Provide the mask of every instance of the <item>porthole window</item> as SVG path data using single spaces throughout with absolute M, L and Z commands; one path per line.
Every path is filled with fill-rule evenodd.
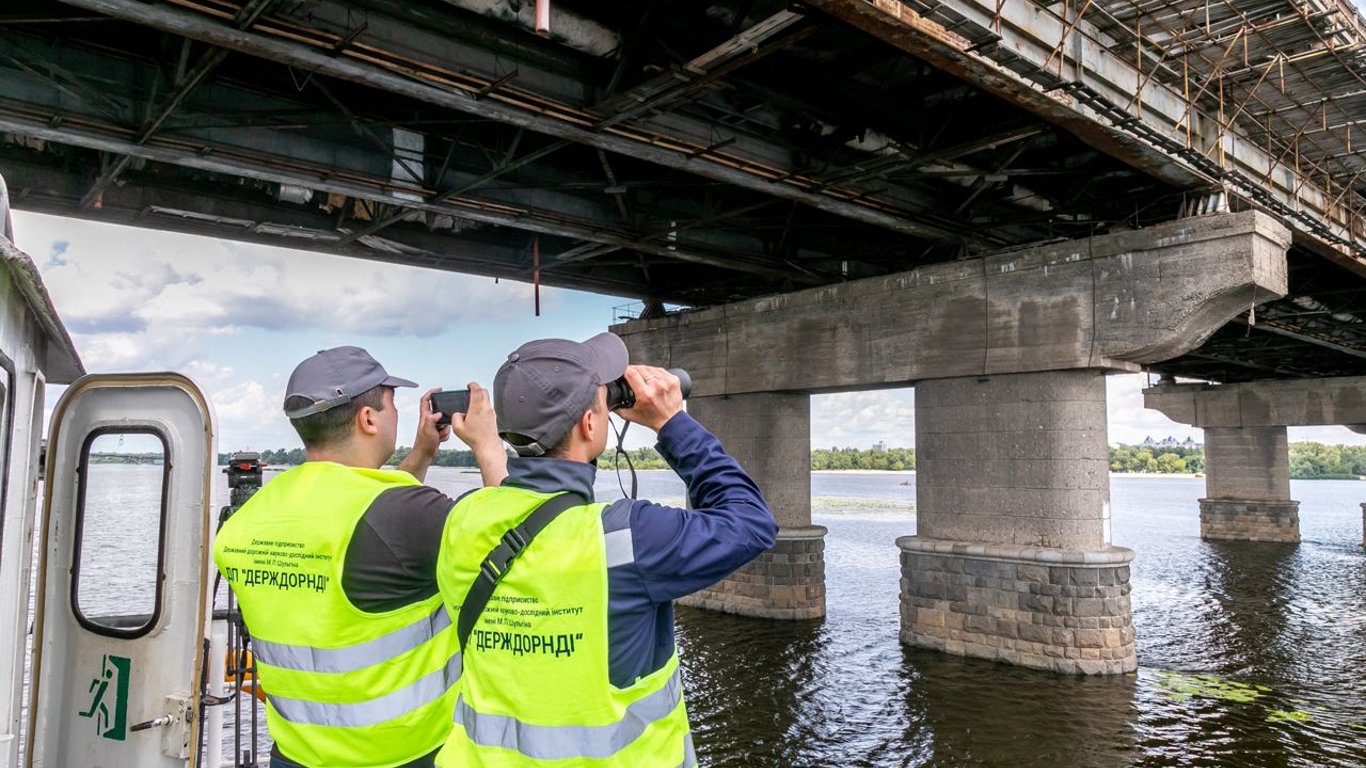
M 157 622 L 161 607 L 166 498 L 170 464 L 165 437 L 150 428 L 96 430 L 85 440 L 79 470 L 72 597 L 72 607 L 81 625 L 97 633 L 122 637 L 137 637 L 149 631 Z

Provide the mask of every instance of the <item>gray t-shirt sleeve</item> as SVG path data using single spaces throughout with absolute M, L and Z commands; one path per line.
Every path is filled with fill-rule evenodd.
M 456 501 L 430 486 L 403 486 L 384 491 L 374 500 L 357 525 L 346 554 L 342 582 L 343 589 L 349 600 L 360 610 L 377 613 L 394 610 L 431 597 L 437 593 L 436 565 L 444 524 Z

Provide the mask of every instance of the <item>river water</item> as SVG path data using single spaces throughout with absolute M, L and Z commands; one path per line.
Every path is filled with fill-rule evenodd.
M 1205 486 L 1198 478 L 1112 478 L 1113 543 L 1134 549 L 1132 600 L 1140 669 L 1136 675 L 1111 678 L 1066 677 L 907 648 L 898 643 L 899 554 L 893 540 L 914 531 L 914 474 L 813 473 L 813 522 L 826 526 L 827 617 L 821 621 L 774 622 L 679 608 L 678 635 L 690 712 L 701 762 L 709 767 L 779 768 L 805 766 L 1036 766 L 1040 768 L 1131 766 L 1366 766 L 1366 565 L 1359 503 L 1366 500 L 1366 482 L 1292 481 L 1292 497 L 1300 501 L 1302 543 L 1295 545 L 1200 541 L 1197 502 Z M 681 503 L 684 487 L 670 472 L 642 472 L 640 497 Z M 435 467 L 427 480 L 453 496 L 478 484 L 478 475 L 468 470 Z M 599 473 L 599 500 L 621 497 L 613 472 Z M 156 467 L 107 467 L 126 479 L 146 474 L 155 483 Z

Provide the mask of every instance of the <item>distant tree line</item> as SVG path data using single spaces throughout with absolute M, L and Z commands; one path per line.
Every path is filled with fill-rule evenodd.
M 1297 479 L 1355 479 L 1366 476 L 1366 446 L 1329 445 L 1308 442 L 1289 445 L 1290 477 Z M 1204 449 L 1175 446 L 1136 446 L 1120 445 L 1109 448 L 1110 469 L 1114 472 L 1141 473 L 1197 474 L 1205 472 Z M 879 470 L 898 471 L 915 470 L 916 453 L 914 448 L 896 448 L 877 450 L 835 447 L 811 451 L 811 470 Z M 636 470 L 667 469 L 668 465 L 653 447 L 641 447 L 626 452 Z M 306 457 L 302 448 L 261 451 L 261 460 L 270 466 L 293 466 L 303 463 Z M 467 450 L 440 450 L 434 462 L 434 466 L 457 467 L 477 467 L 473 453 Z M 98 460 L 131 464 L 138 459 L 128 455 L 109 455 Z M 397 449 L 388 464 L 399 464 L 412 450 L 405 446 Z M 601 465 L 608 468 L 618 461 L 612 448 L 601 457 Z M 219 464 L 226 465 L 231 453 L 219 453 Z M 624 458 L 619 464 L 624 468 L 626 464 Z
M 264 463 L 270 465 L 284 465 L 295 466 L 302 463 L 307 459 L 303 447 L 289 449 L 281 448 L 273 450 L 260 451 L 260 460 Z M 218 465 L 227 465 L 234 452 L 219 452 L 218 457 Z
M 1204 462 L 1203 449 L 1174 446 L 1165 447 L 1120 445 L 1109 447 L 1110 471 L 1129 473 L 1151 473 L 1190 474 L 1204 472 Z
M 1298 479 L 1355 479 L 1366 476 L 1366 446 L 1327 445 L 1320 443 L 1306 442 L 1289 445 L 1290 477 Z
M 811 470 L 876 470 L 903 471 L 916 469 L 916 450 L 909 448 L 895 448 L 884 450 L 863 450 L 851 448 L 833 448 L 826 449 L 814 449 L 811 454 Z
M 94 452 L 89 455 L 89 462 L 93 464 L 162 464 L 165 456 L 159 452 L 135 453 L 114 453 Z
M 260 451 L 260 461 L 271 466 L 296 466 L 305 462 L 306 454 L 303 448 L 279 449 Z M 472 451 L 464 450 L 439 450 L 433 464 L 437 466 L 458 467 L 477 467 Z M 398 465 L 411 451 L 411 447 L 405 446 L 398 448 L 386 464 Z M 218 453 L 219 465 L 227 465 L 232 453 Z

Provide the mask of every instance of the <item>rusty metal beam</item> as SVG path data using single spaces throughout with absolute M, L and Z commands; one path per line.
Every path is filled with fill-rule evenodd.
M 1250 323 L 1246 317 L 1235 318 L 1235 322 L 1263 331 L 1310 344 L 1357 358 L 1366 359 L 1366 351 L 1339 344 L 1307 334 L 1294 331 L 1277 326 L 1273 320 L 1260 322 L 1255 324 Z
M 136 140 L 140 144 L 144 143 L 162 127 L 165 123 L 184 103 L 187 98 L 205 81 L 227 56 L 227 49 L 215 48 L 205 53 L 190 72 L 177 84 L 175 89 L 162 104 L 160 110 L 140 131 Z M 132 158 L 125 155 L 118 158 L 104 170 L 80 201 L 80 208 L 90 207 L 127 167 Z M 265 12 L 275 0 L 251 0 L 234 16 L 233 25 L 239 29 L 249 29 Z
M 931 6 L 933 13 L 958 20 L 949 25 L 921 15 L 901 0 L 807 0 L 806 5 L 824 12 L 1067 129 L 1091 145 L 1158 178 L 1183 188 L 1207 187 L 1221 179 L 1234 183 L 1248 199 L 1272 212 L 1299 230 L 1301 238 L 1312 243 L 1318 252 L 1342 262 L 1366 263 L 1366 247 L 1355 237 L 1361 225 L 1332 217 L 1346 214 L 1325 209 L 1329 196 L 1317 187 L 1276 181 L 1270 189 L 1257 180 L 1269 168 L 1272 157 L 1239 133 L 1225 137 L 1230 149 L 1221 162 L 1200 157 L 1181 146 L 1166 146 L 1165 135 L 1188 100 L 1105 48 L 1088 32 L 1079 48 L 1076 81 L 1056 77 L 1041 66 L 1068 25 L 1051 10 L 1029 2 L 992 4 L 991 0 L 944 0 Z M 1137 118 L 1124 105 L 1142 83 L 1145 111 Z M 1009 52 L 1009 63 L 991 58 L 995 49 Z M 1082 21 L 1072 34 L 1080 35 L 1087 24 Z
M 336 56 L 306 44 L 271 34 L 236 29 L 204 14 L 131 0 L 60 0 L 66 4 L 284 64 L 306 71 L 374 87 L 413 99 L 584 144 L 765 194 L 801 202 L 826 212 L 906 234 L 933 239 L 960 239 L 964 234 L 913 218 L 916 214 L 842 188 L 813 191 L 811 183 L 782 169 L 766 168 L 727 156 L 694 153 L 698 147 L 616 126 L 600 133 L 557 111 L 539 111 L 492 98 L 478 99 L 454 81 L 444 81 L 434 72 L 416 71 L 385 62 L 363 61 L 347 50 Z
M 203 152 L 202 147 L 179 142 L 159 144 L 156 138 L 142 145 L 118 136 L 65 126 L 59 130 L 50 127 L 45 120 L 35 120 L 0 111 L 0 131 L 8 131 L 113 154 L 125 155 L 196 169 L 297 186 L 369 201 L 529 231 L 608 244 L 668 259 L 702 264 L 778 279 L 796 279 L 806 284 L 824 282 L 794 271 L 788 263 L 757 256 L 735 256 L 682 247 L 667 247 L 642 239 L 635 233 L 604 227 L 600 223 L 569 220 L 562 215 L 488 201 L 464 200 L 461 205 L 443 205 L 397 198 L 388 191 L 388 179 L 375 179 L 373 184 L 358 183 L 354 178 L 340 179 L 326 173 L 311 174 L 227 150 Z
M 598 132 L 636 116 L 643 114 L 709 86 L 725 75 L 809 36 L 816 28 L 811 26 L 800 29 L 777 42 L 759 47 L 764 43 L 803 20 L 803 15 L 783 9 L 690 61 L 683 69 L 684 76 L 674 74 L 662 75 L 619 96 L 611 98 L 593 108 L 594 112 L 607 113 L 607 117 L 594 124 L 591 130 Z M 537 161 L 573 144 L 567 140 L 561 140 L 513 161 L 509 160 L 480 177 L 432 199 L 433 203 L 442 203 L 466 193 L 494 179 Z M 374 234 L 404 219 L 407 213 L 388 217 L 344 238 L 341 244 L 348 244 L 360 237 Z M 617 205 L 625 205 L 617 195 Z M 609 246 L 605 252 L 616 250 Z

